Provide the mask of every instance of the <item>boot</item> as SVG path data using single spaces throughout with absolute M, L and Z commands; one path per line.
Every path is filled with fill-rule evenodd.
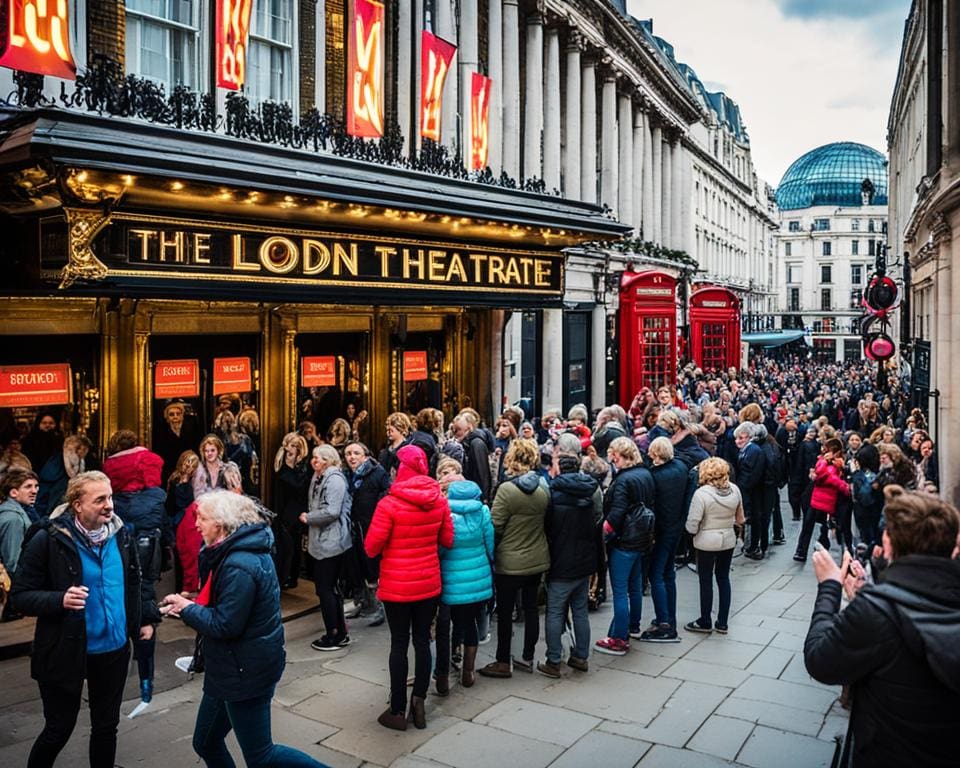
M 402 712 L 398 714 L 393 713 L 389 707 L 378 718 L 378 722 L 383 726 L 394 730 L 407 731 L 407 722 Z
M 468 688 L 474 685 L 476 678 L 474 670 L 476 657 L 478 649 L 478 646 L 463 646 L 463 656 L 461 676 L 461 683 L 464 688 Z
M 148 680 L 141 680 L 140 683 L 141 701 L 144 703 L 150 703 L 152 699 L 153 689 L 153 680 L 146 679 Z
M 449 674 L 444 674 L 442 675 L 438 674 L 435 677 L 435 683 L 436 693 L 443 698 L 449 694 Z
M 409 711 L 407 720 L 413 723 L 416 728 L 421 730 L 426 728 L 426 724 L 424 702 L 424 698 L 417 696 L 411 696 Z

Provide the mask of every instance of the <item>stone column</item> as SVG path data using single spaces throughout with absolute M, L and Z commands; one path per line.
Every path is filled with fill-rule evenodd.
M 655 242 L 662 243 L 663 239 L 662 220 L 664 187 L 663 182 L 663 152 L 662 131 L 659 125 L 654 123 L 651 129 L 651 147 L 652 185 L 651 192 L 653 200 L 652 211 L 652 229 L 650 239 Z
M 559 29 L 551 25 L 545 32 L 545 69 L 543 85 L 544 93 L 543 117 L 544 121 L 543 146 L 543 176 L 548 193 L 561 188 L 561 101 Z
M 326 40 L 325 36 L 326 30 L 325 0 L 317 0 L 315 11 L 315 32 L 314 39 L 316 52 L 314 69 L 315 77 L 315 105 L 322 115 L 326 110 L 325 81 L 326 47 Z
M 472 72 L 479 71 L 479 55 L 477 29 L 478 5 L 477 0 L 460 0 L 459 48 L 457 54 L 459 78 L 460 147 L 464 165 L 469 169 L 472 138 Z
M 413 0 L 413 6 L 412 33 L 414 42 L 412 56 L 413 88 L 414 92 L 411 96 L 412 109 L 411 120 L 411 145 L 418 150 L 421 146 L 420 131 L 420 110 L 421 106 L 420 101 L 421 63 L 420 54 L 420 48 L 422 36 L 424 12 L 423 7 L 423 0 Z
M 458 121 L 458 79 L 456 71 L 452 71 L 447 74 L 442 93 L 441 120 L 441 143 L 448 147 L 451 153 L 455 153 L 458 147 L 459 126 Z M 453 4 L 455 0 L 436 0 L 435 11 L 436 9 L 435 32 L 438 36 L 455 45 L 459 45 Z M 456 56 L 458 61 L 463 53 L 458 49 Z
M 634 113 L 632 149 L 633 175 L 633 223 L 635 235 L 638 237 L 644 225 L 643 209 L 644 203 L 644 197 L 648 192 L 648 188 L 645 182 L 644 175 L 645 170 L 644 155 L 646 150 L 644 138 L 645 130 L 642 113 L 638 107 Z
M 634 182 L 633 173 L 633 106 L 631 97 L 626 94 L 620 94 L 618 98 L 618 203 L 617 208 L 619 220 L 637 227 L 637 223 L 634 218 L 633 193 Z
M 681 205 L 681 227 L 682 231 L 681 246 L 689 255 L 696 257 L 693 217 L 695 202 L 693 198 L 693 174 L 692 153 L 681 145 L 682 161 L 681 160 L 682 176 L 681 192 L 682 196 Z M 766 272 L 765 263 L 758 266 L 761 271 L 763 281 L 766 282 Z M 751 227 L 751 239 L 753 239 L 753 227 Z
M 535 14 L 528 19 L 526 28 L 525 91 L 523 178 L 528 179 L 543 176 L 541 160 L 541 137 L 543 126 L 543 21 L 541 16 Z
M 488 157 L 488 164 L 494 176 L 499 177 L 503 168 L 502 157 L 504 75 L 503 77 L 503 17 L 501 0 L 488 0 L 488 30 L 487 73 L 493 82 L 489 98 Z
M 683 210 L 688 204 L 685 198 L 685 190 L 683 174 L 683 148 L 679 135 L 671 150 L 671 162 L 672 166 L 671 173 L 672 182 L 671 199 L 671 222 L 672 248 L 683 249 L 686 243 L 686 234 L 683 228 Z
M 519 35 L 518 5 L 516 0 L 503 0 L 503 73 L 502 77 L 503 99 L 502 158 L 504 171 L 514 179 L 520 181 L 520 112 Z
M 566 101 L 564 113 L 563 166 L 563 190 L 565 197 L 572 199 L 581 199 L 581 169 L 580 165 L 581 149 L 581 68 L 580 45 L 577 33 L 571 29 L 566 50 L 566 78 L 565 87 Z
M 415 97 L 412 81 L 413 72 L 412 59 L 414 51 L 419 51 L 419 40 L 417 46 L 413 47 L 413 9 L 411 3 L 400 3 L 398 11 L 397 68 L 397 112 L 399 128 L 403 136 L 403 154 L 408 156 L 411 145 L 415 146 L 413 113 L 418 102 L 419 88 Z M 318 60 L 322 57 L 318 54 Z
M 541 368 L 543 379 L 543 405 L 541 409 L 541 413 L 550 408 L 563 408 L 563 387 L 566 379 L 563 369 L 563 311 L 559 309 L 548 309 L 543 311 L 542 334 L 542 363 Z
M 581 140 L 580 163 L 580 197 L 584 202 L 597 203 L 597 143 L 596 66 L 595 62 L 588 58 L 584 60 L 581 75 Z
M 669 248 L 674 248 L 673 235 L 671 230 L 673 199 L 673 179 L 672 146 L 668 140 L 663 140 L 662 145 L 662 179 L 661 238 L 663 245 Z
M 591 398 L 591 408 L 598 409 L 608 404 L 606 400 L 606 321 L 606 310 L 604 304 L 599 304 L 593 307 L 591 318 L 591 369 L 590 376 Z
M 618 208 L 618 191 L 617 128 L 616 119 L 617 105 L 616 82 L 614 73 L 605 74 L 602 87 L 601 102 L 601 198 L 600 203 L 608 206 L 616 212 Z
M 643 169 L 641 207 L 641 217 L 643 228 L 643 239 L 652 242 L 655 238 L 656 226 L 654 212 L 654 205 L 655 191 L 654 187 L 652 139 L 650 121 L 648 115 L 643 114 L 641 131 L 643 138 Z

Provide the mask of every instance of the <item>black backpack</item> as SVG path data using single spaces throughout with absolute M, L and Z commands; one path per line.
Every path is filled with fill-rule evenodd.
M 647 553 L 652 549 L 654 542 L 655 516 L 653 511 L 642 501 L 625 515 L 622 526 L 622 530 L 616 545 L 620 549 Z

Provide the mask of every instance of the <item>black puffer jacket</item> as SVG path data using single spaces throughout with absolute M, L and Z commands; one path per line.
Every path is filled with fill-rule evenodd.
M 364 532 L 368 529 L 378 502 L 386 495 L 390 487 L 390 479 L 385 469 L 371 458 L 360 467 L 357 472 L 347 471 L 347 477 L 348 489 L 352 497 L 351 516 L 353 522 L 360 525 Z
M 607 491 L 605 499 L 605 516 L 616 537 L 620 537 L 623 532 L 624 521 L 628 513 L 635 509 L 642 503 L 652 510 L 655 498 L 655 485 L 650 471 L 640 464 L 619 471 Z
M 686 464 L 677 458 L 658 466 L 653 466 L 651 472 L 655 488 L 655 497 L 653 508 L 656 519 L 656 536 L 662 536 L 678 534 L 682 531 L 686 517 L 687 508 L 685 504 L 689 470 Z
M 309 462 L 304 460 L 292 467 L 288 466 L 285 461 L 281 463 L 280 469 L 275 473 L 274 488 L 274 500 L 273 505 L 277 516 L 286 526 L 291 526 L 298 521 L 300 514 L 307 511 L 308 507 L 307 495 L 312 473 Z
M 857 767 L 912 766 L 957 766 L 956 736 L 960 727 L 960 644 L 957 640 L 960 623 L 960 561 L 938 557 L 915 555 L 898 559 L 882 572 L 880 585 L 865 587 L 840 615 L 841 583 L 828 581 L 821 583 L 804 649 L 806 667 L 811 676 L 824 684 L 851 684 L 853 701 L 849 734 L 852 739 L 850 764 Z
M 602 495 L 596 480 L 583 472 L 572 472 L 559 475 L 550 482 L 551 500 L 545 519 L 545 527 L 550 553 L 549 579 L 577 579 L 586 577 L 594 573 L 597 567 L 597 526 L 602 518 L 603 504 Z

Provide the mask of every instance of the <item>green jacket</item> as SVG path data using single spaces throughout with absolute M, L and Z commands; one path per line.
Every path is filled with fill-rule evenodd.
M 548 486 L 536 472 L 529 472 L 524 475 L 502 482 L 498 488 L 491 513 L 495 534 L 495 570 L 498 575 L 530 575 L 546 572 L 550 566 L 549 549 L 544 527 L 545 516 L 550 498 Z
M 7 498 L 0 505 L 0 559 L 12 578 L 15 575 L 25 534 L 31 523 L 30 518 L 17 500 Z

